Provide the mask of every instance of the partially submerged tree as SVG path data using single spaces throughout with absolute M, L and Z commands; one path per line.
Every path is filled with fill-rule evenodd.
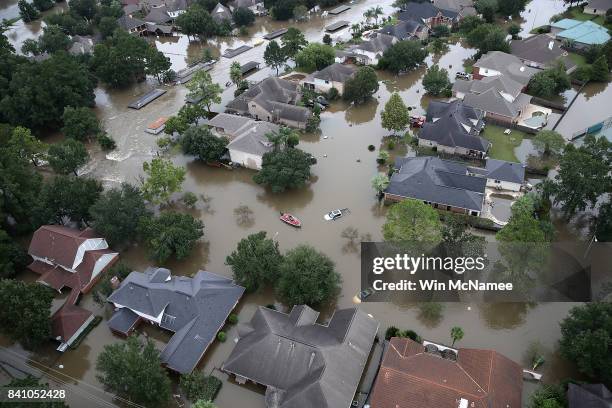
M 427 50 L 418 41 L 404 40 L 394 44 L 384 52 L 382 58 L 379 59 L 378 68 L 396 73 L 409 71 L 415 69 L 423 63 L 427 54 Z
M 374 176 L 371 182 L 373 189 L 378 193 L 376 194 L 381 195 L 383 192 L 388 186 L 390 181 L 389 182 L 389 178 L 386 174 L 380 173 L 379 173 L 375 176 Z
M 279 45 L 274 39 L 268 43 L 264 52 L 264 59 L 265 63 L 271 67 L 276 70 L 276 74 L 278 77 L 279 70 L 285 63 L 287 59 L 287 55 L 283 51 Z
M 39 207 L 38 214 L 39 224 L 45 224 L 49 223 L 62 224 L 66 221 L 72 221 L 82 223 L 87 225 L 92 218 L 89 210 L 94 203 L 98 200 L 103 189 L 101 183 L 97 180 L 85 177 L 81 178 L 66 176 L 57 176 L 50 181 L 44 184 L 37 203 Z
M 457 326 L 453 327 L 452 326 L 450 333 L 452 341 L 451 347 L 455 347 L 454 346 L 457 340 L 458 341 L 462 340 L 464 336 L 464 332 L 462 328 Z
M 331 46 L 319 43 L 310 43 L 298 52 L 295 57 L 295 62 L 299 69 L 307 72 L 311 72 L 322 69 L 334 63 L 335 59 L 335 50 Z
M 294 189 L 303 187 L 310 178 L 310 168 L 312 164 L 312 156 L 296 148 L 288 148 L 280 150 L 276 150 L 263 154 L 262 169 L 252 178 L 256 183 L 270 186 L 271 190 L 276 193 L 282 192 L 288 189 Z
M 537 149 L 542 152 L 543 156 L 547 158 L 553 156 L 558 156 L 562 152 L 566 142 L 562 135 L 557 132 L 550 130 L 540 130 L 534 137 L 532 140 L 533 145 Z
M 383 228 L 383 234 L 385 241 L 398 242 L 404 242 L 428 245 L 434 245 L 439 243 L 442 239 L 441 224 L 438 213 L 430 206 L 421 201 L 410 199 L 392 205 L 387 213 L 387 218 Z
M 386 103 L 383 111 L 381 112 L 382 126 L 386 129 L 395 133 L 403 131 L 409 125 L 410 119 L 410 115 L 408 109 L 400 96 L 397 92 L 394 92 Z
M 145 199 L 155 204 L 165 203 L 169 202 L 170 198 L 173 193 L 178 192 L 182 189 L 182 183 L 184 182 L 186 170 L 182 167 L 177 167 L 173 165 L 171 161 L 160 158 L 155 158 L 150 162 L 143 163 L 143 169 L 148 178 L 142 180 L 142 192 Z
M 216 83 L 213 83 L 212 78 L 209 73 L 203 70 L 199 70 L 193 77 L 186 86 L 189 91 L 188 98 L 195 100 L 197 104 L 200 104 L 206 107 L 209 114 L 211 113 L 211 105 L 221 103 L 221 97 L 222 89 L 220 85 Z
M 181 141 L 181 143 L 184 153 L 193 155 L 205 162 L 214 162 L 219 160 L 225 151 L 229 140 L 223 136 L 217 137 L 207 127 L 193 126 L 184 131 Z
M 151 258 L 160 263 L 164 263 L 172 256 L 179 260 L 186 258 L 191 252 L 197 242 L 203 235 L 203 231 L 204 225 L 201 221 L 188 214 L 184 214 L 175 212 L 165 211 L 156 217 L 142 217 L 140 220 L 138 230 L 149 251 Z
M 73 108 L 71 107 L 66 107 L 62 116 L 62 120 L 63 124 L 62 131 L 66 137 L 82 141 L 88 140 L 96 136 L 100 131 L 100 125 L 98 120 L 93 111 L 86 107 Z
M 78 176 L 77 170 L 89 161 L 89 155 L 84 145 L 80 142 L 74 139 L 67 139 L 61 142 L 50 145 L 47 156 L 50 165 L 57 174 L 68 174 L 72 173 L 76 176 Z
M 289 58 L 294 58 L 296 54 L 304 48 L 308 43 L 303 33 L 298 29 L 294 27 L 289 27 L 287 31 L 281 38 L 282 49 L 285 55 Z
M 442 94 L 450 94 L 451 83 L 448 76 L 448 72 L 445 68 L 441 68 L 437 65 L 434 65 L 428 69 L 423 79 L 423 85 L 426 91 L 430 94 L 434 96 L 438 96 Z
M 375 70 L 371 67 L 365 66 L 358 69 L 354 77 L 347 80 L 344 86 L 343 99 L 356 104 L 363 103 L 375 93 L 377 92 L 379 88 L 378 79 Z

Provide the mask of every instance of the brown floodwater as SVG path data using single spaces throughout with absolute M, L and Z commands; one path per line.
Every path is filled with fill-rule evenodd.
M 192 213 L 205 223 L 205 236 L 187 260 L 168 262 L 167 266 L 177 275 L 191 275 L 201 268 L 230 277 L 232 272 L 225 264 L 225 258 L 245 235 L 262 230 L 278 241 L 283 251 L 306 242 L 331 257 L 343 279 L 341 294 L 335 302 L 322 308 L 322 319 L 329 318 L 334 309 L 353 306 L 353 297 L 360 289 L 360 261 L 358 247 L 340 236 L 346 227 L 356 227 L 360 234 L 380 241 L 386 210 L 377 200 L 370 183 L 371 178 L 382 169 L 375 163 L 379 148 L 388 148 L 384 137 L 390 134 L 380 126 L 380 113 L 392 92 L 398 92 L 415 112 L 423 113 L 430 99 L 424 92 L 421 82 L 425 67 L 405 75 L 397 76 L 379 72 L 380 89 L 369 102 L 359 106 L 348 106 L 342 102 L 335 102 L 323 113 L 320 133 L 303 135 L 299 146 L 319 159 L 312 171 L 312 181 L 306 188 L 281 194 L 273 194 L 252 181 L 253 171 L 211 168 L 180 154 L 169 155 L 174 162 L 188 168 L 184 189 L 206 197 Z M 531 342 L 539 341 L 545 350 L 547 363 L 542 368 L 545 381 L 553 381 L 576 372 L 558 356 L 559 322 L 573 305 L 565 303 L 519 304 L 446 304 L 442 319 L 436 322 L 422 320 L 415 305 L 399 305 L 388 303 L 367 303 L 360 306 L 380 321 L 382 330 L 390 325 L 413 329 L 426 339 L 448 343 L 450 327 L 461 325 L 465 331 L 465 337 L 458 345 L 467 347 L 492 348 L 525 365 L 524 355 Z M 93 159 L 82 172 L 102 180 L 107 187 L 122 182 L 136 183 L 144 161 L 150 160 L 157 154 L 156 137 L 143 132 L 147 125 L 159 117 L 175 114 L 183 104 L 187 92 L 183 86 L 165 87 L 167 93 L 138 112 L 127 108 L 129 102 L 158 84 L 151 80 L 123 90 L 112 90 L 101 87 L 96 90 L 96 112 L 109 134 L 117 141 L 117 149 L 109 154 L 92 147 Z M 314 17 L 303 23 L 274 22 L 261 17 L 246 38 L 213 39 L 205 43 L 190 41 L 184 36 L 155 39 L 156 46 L 170 57 L 175 70 L 181 69 L 201 54 L 203 47 L 212 47 L 217 54 L 251 41 L 252 36 L 257 37 L 290 24 L 301 29 L 309 40 L 321 40 L 323 27 L 337 20 L 361 21 L 364 8 L 381 4 L 387 13 L 391 11 L 390 0 L 379 2 L 368 0 L 353 3 L 351 10 L 333 18 Z M 100 382 L 96 379 L 95 362 L 104 345 L 122 340 L 113 336 L 103 321 L 87 336 L 78 349 L 59 354 L 52 345 L 31 357 L 71 377 L 83 387 L 100 396 Z M 215 402 L 219 408 L 261 408 L 265 407 L 262 388 L 236 385 L 233 381 L 226 381 Z M 463 62 L 475 53 L 464 44 L 451 44 L 445 54 L 426 58 L 427 66 L 436 63 L 452 72 L 463 69 Z M 226 376 L 217 370 L 232 350 L 234 343 L 229 340 L 225 343 L 216 343 L 208 350 L 200 367 L 206 373 L 214 373 L 225 380 Z M 224 85 L 229 79 L 229 67 L 232 61 L 263 61 L 263 44 L 231 60 L 222 57 L 210 73 L 216 82 Z M 561 0 L 534 0 L 524 14 L 524 28 L 536 21 L 536 25 L 559 10 Z M 258 305 L 275 303 L 274 293 L 269 290 L 245 296 L 238 306 L 240 321 L 248 321 Z M 151 264 L 142 247 L 134 246 L 122 252 L 122 259 L 135 270 L 142 270 Z M 301 230 L 292 229 L 278 220 L 279 211 L 289 211 L 304 221 Z M 605 96 L 584 94 L 582 109 L 593 111 L 609 109 L 601 106 Z M 246 204 L 253 212 L 253 221 L 246 225 L 238 225 L 233 210 Z M 144 332 L 161 348 L 170 335 L 154 328 L 143 326 Z M 333 222 L 325 222 L 322 215 L 334 208 L 350 208 L 350 215 Z M 99 308 L 89 296 L 85 296 L 81 304 L 107 319 L 112 312 L 109 307 Z M 233 97 L 234 87 L 224 90 L 218 111 Z M 267 67 L 248 77 L 253 81 L 262 79 L 273 73 Z M 396 146 L 391 155 L 406 155 L 407 148 Z M 236 328 L 229 328 L 228 339 L 235 339 Z M 0 339 L 0 346 L 11 345 L 6 339 Z M 369 144 L 376 146 L 376 152 L 368 152 Z M 527 384 L 525 389 L 532 390 L 535 385 Z M 584 122 L 579 115 L 572 120 Z M 24 351 L 13 345 L 12 350 Z

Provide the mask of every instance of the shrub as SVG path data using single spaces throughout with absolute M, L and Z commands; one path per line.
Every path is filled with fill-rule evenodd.
M 401 333 L 400 329 L 394 326 L 390 326 L 386 329 L 385 334 L 385 338 L 386 340 L 390 340 L 393 337 L 399 337 L 399 336 Z
M 223 343 L 224 342 L 225 342 L 227 338 L 227 334 L 223 331 L 219 331 L 217 335 L 217 340 Z
M 116 143 L 113 138 L 109 136 L 104 132 L 100 132 L 97 137 L 97 141 L 101 148 L 106 151 L 114 150 L 116 147 Z
M 198 199 L 195 193 L 189 191 L 184 193 L 181 200 L 187 207 L 192 208 L 194 207 L 197 202 Z
M 409 329 L 402 332 L 401 333 L 400 337 L 406 337 L 412 339 L 412 340 L 420 343 L 422 341 L 421 337 L 414 331 Z
M 229 315 L 228 319 L 228 323 L 233 324 L 234 324 L 238 323 L 239 319 L 237 315 L 233 313 Z
M 193 401 L 203 400 L 210 401 L 214 400 L 222 385 L 222 381 L 213 376 L 206 376 L 201 372 L 195 371 L 191 373 L 182 375 L 180 379 L 180 387 L 185 394 L 188 400 Z
M 327 99 L 328 99 L 331 101 L 338 99 L 340 96 L 338 89 L 337 89 L 334 87 L 333 87 L 328 91 L 327 95 Z
M 375 146 L 370 144 L 368 147 L 369 152 L 370 151 L 374 151 L 375 150 Z
M 582 82 L 586 82 L 590 80 L 592 69 L 590 66 L 581 66 L 571 73 L 571 78 Z
M 395 147 L 395 142 L 392 140 L 390 140 L 387 144 L 388 151 L 389 150 L 393 150 Z

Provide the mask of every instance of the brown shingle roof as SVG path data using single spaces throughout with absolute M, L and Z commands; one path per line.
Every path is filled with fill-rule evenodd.
M 88 320 L 92 315 L 93 313 L 78 306 L 67 303 L 59 309 L 51 318 L 52 334 L 54 338 L 60 337 L 62 342 L 69 340 Z
M 72 268 L 78 248 L 87 238 L 82 236 L 80 230 L 57 225 L 46 225 L 39 228 L 34 234 L 27 252 L 31 255 L 51 260 L 56 263 L 68 268 Z
M 371 396 L 371 408 L 457 408 L 461 399 L 467 400 L 471 408 L 520 408 L 522 389 L 522 370 L 520 366 L 497 352 L 489 350 L 467 349 L 459 349 L 456 361 L 440 357 L 426 352 L 423 346 L 409 339 L 401 338 L 393 338 L 385 355 Z

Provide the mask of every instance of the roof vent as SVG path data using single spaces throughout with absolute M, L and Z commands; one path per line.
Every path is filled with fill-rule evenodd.
M 467 399 L 461 398 L 461 399 L 458 404 L 458 408 L 468 408 L 469 404 L 469 401 Z
M 548 45 L 549 50 L 553 50 L 554 46 L 554 41 L 550 41 Z

